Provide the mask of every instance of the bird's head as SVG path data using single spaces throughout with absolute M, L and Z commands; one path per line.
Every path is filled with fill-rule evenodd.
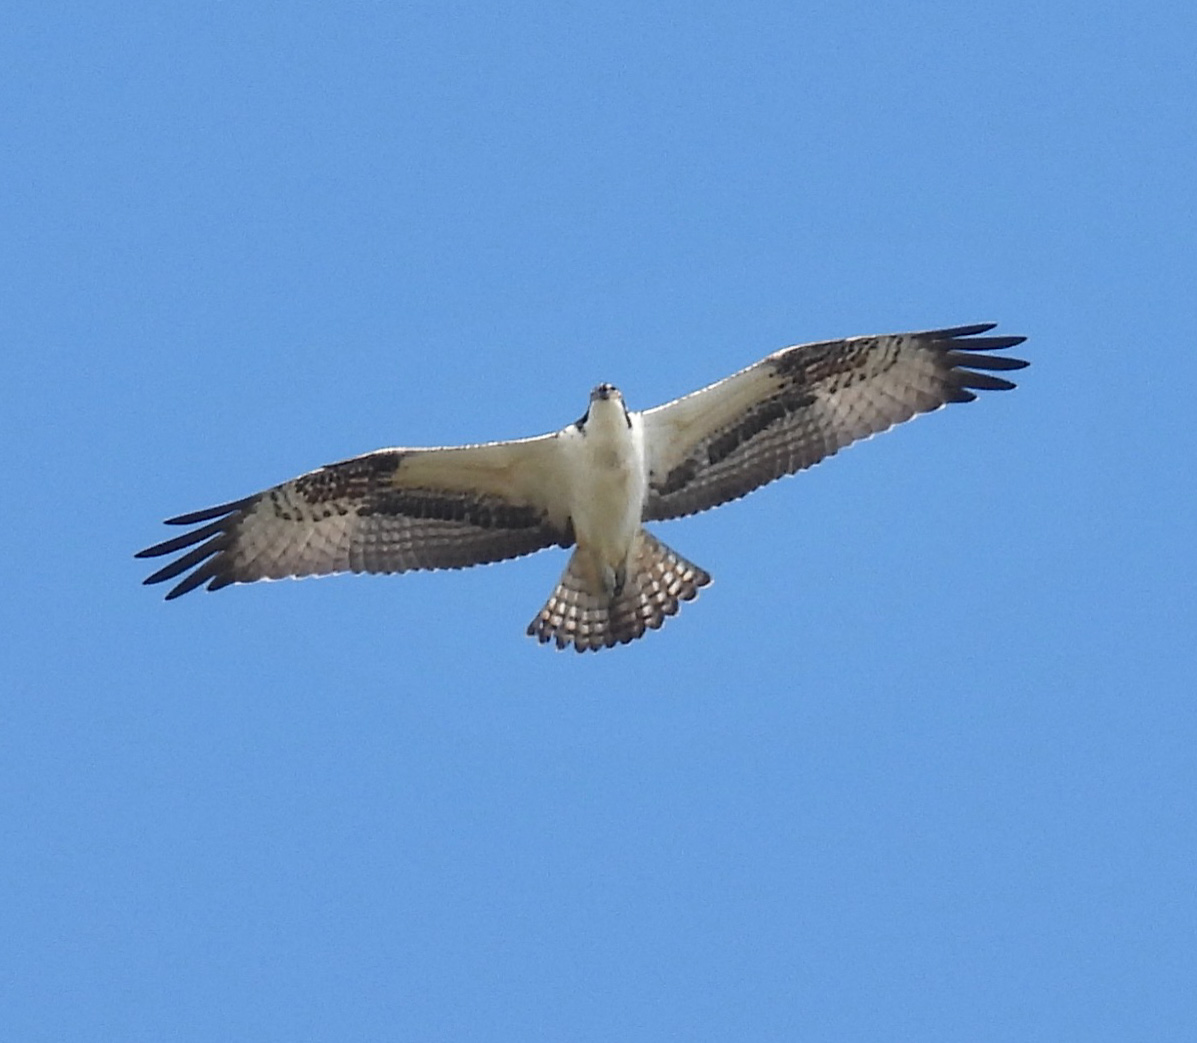
M 618 402 L 622 402 L 622 393 L 613 385 L 609 383 L 600 383 L 591 390 L 590 397 L 591 402 L 614 400 Z
M 613 425 L 619 422 L 626 423 L 630 428 L 631 424 L 622 394 L 613 384 L 601 383 L 592 389 L 586 414 L 578 422 L 578 427 L 584 430 L 593 418 L 606 425 Z

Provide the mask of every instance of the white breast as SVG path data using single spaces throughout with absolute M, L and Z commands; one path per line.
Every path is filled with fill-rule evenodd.
M 570 492 L 570 510 L 578 546 L 594 555 L 598 563 L 617 570 L 623 565 L 634 538 L 640 527 L 647 488 L 647 469 L 642 424 L 638 414 L 630 414 L 630 428 L 621 401 L 593 401 L 584 432 L 572 429 L 566 433 L 564 447 L 569 458 Z

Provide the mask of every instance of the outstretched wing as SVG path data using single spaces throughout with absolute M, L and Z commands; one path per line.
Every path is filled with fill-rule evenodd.
M 990 323 L 937 330 L 813 343 L 786 348 L 711 386 L 643 413 L 649 457 L 650 485 L 644 520 L 660 520 L 694 513 L 739 497 L 779 477 L 809 467 L 847 445 L 947 403 L 973 401 L 975 390 L 1009 390 L 1016 385 L 987 371 L 1017 370 L 1029 364 L 1019 359 L 989 354 L 1024 342 L 1021 336 L 981 336 L 995 327 Z
M 168 601 L 204 584 L 212 591 L 237 582 L 349 572 L 393 573 L 416 569 L 457 568 L 524 555 L 554 544 L 572 545 L 572 530 L 557 491 L 562 487 L 556 434 L 526 440 L 447 448 L 382 450 L 321 468 L 253 496 L 171 519 L 166 523 L 199 527 L 137 553 L 139 559 L 186 552 L 144 580 L 148 585 L 184 576 L 167 594 Z

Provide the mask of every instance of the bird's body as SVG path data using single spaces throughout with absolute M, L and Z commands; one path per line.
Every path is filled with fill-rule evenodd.
M 588 559 L 586 566 L 598 584 L 612 596 L 622 587 L 635 537 L 640 530 L 647 489 L 647 465 L 641 417 L 628 413 L 621 394 L 609 385 L 601 385 L 592 395 L 588 412 L 581 422 L 566 429 L 560 437 L 564 473 L 570 476 L 568 506 L 579 553 Z
M 527 631 L 539 639 L 585 651 L 627 642 L 658 626 L 711 580 L 708 574 L 653 538 L 642 523 L 687 515 L 738 498 L 764 483 L 812 465 L 845 445 L 949 402 L 970 401 L 974 390 L 1007 390 L 1015 385 L 983 370 L 1014 370 L 1027 364 L 1019 359 L 976 353 L 1010 348 L 1024 338 L 979 336 L 993 327 L 986 325 L 800 345 L 782 350 L 716 384 L 645 412 L 628 411 L 622 393 L 607 383 L 593 389 L 586 416 L 554 434 L 514 441 L 429 449 L 384 449 L 319 469 L 251 497 L 172 519 L 171 524 L 201 526 L 139 553 L 139 558 L 186 552 L 147 579 L 150 584 L 183 576 L 167 597 L 174 598 L 205 583 L 210 591 L 239 581 L 344 572 L 386 572 L 459 567 L 514 557 L 553 545 L 575 548 L 559 585 Z

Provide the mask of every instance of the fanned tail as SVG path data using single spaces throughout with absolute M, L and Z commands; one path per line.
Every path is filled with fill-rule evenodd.
M 707 572 L 682 557 L 643 529 L 638 534 L 623 589 L 614 595 L 609 595 L 594 575 L 584 551 L 576 548 L 552 596 L 526 630 L 543 644 L 553 639 L 560 650 L 572 644 L 578 652 L 612 647 L 641 637 L 647 629 L 658 629 L 668 616 L 676 615 L 681 602 L 695 599 L 700 588 L 711 582 Z

